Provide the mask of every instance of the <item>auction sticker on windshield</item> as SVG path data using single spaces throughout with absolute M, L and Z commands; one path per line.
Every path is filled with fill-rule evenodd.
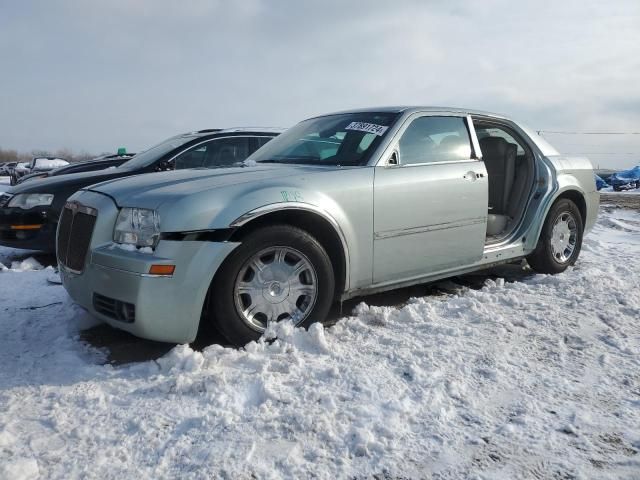
M 346 128 L 346 130 L 352 130 L 365 132 L 374 134 L 378 136 L 382 136 L 388 128 L 388 126 L 383 126 L 370 123 L 362 122 L 351 122 Z

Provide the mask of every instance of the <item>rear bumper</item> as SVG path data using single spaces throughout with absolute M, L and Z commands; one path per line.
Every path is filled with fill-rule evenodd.
M 61 265 L 60 271 L 63 284 L 72 299 L 102 321 L 140 337 L 158 341 L 188 343 L 196 338 L 203 306 L 213 276 L 222 262 L 238 244 L 225 242 L 161 241 L 153 255 L 134 251 L 126 251 L 111 244 L 90 250 L 84 271 L 79 274 L 71 273 Z M 147 273 L 152 264 L 171 264 L 176 266 L 173 276 L 151 276 Z M 114 313 L 105 313 L 105 306 L 110 301 L 121 311 Z
M 5 207 L 0 209 L 0 245 L 15 248 L 38 250 L 49 252 L 55 252 L 55 239 L 58 216 L 57 212 L 53 211 L 49 208 L 38 208 L 27 210 L 16 208 L 9 208 Z

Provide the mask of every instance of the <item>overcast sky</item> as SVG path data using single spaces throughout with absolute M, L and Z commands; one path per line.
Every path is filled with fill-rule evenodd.
M 402 104 L 459 106 L 506 113 L 538 130 L 640 132 L 640 0 L 513 1 L 509 0 L 453 1 L 244 0 L 240 1 L 169 1 L 159 0 L 57 1 L 0 1 L 0 147 L 20 150 L 69 148 L 94 152 L 113 151 L 121 145 L 137 151 L 176 133 L 203 128 L 255 125 L 287 127 L 309 116 L 353 107 Z M 547 139 L 564 153 L 589 153 L 595 165 L 625 167 L 640 162 L 640 155 L 625 155 L 640 150 L 640 135 L 596 136 L 547 134 Z M 610 151 L 616 155 L 595 155 Z

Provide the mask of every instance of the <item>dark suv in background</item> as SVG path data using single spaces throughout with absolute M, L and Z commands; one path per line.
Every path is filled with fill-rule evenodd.
M 174 136 L 136 155 L 118 167 L 94 171 L 47 177 L 25 182 L 0 194 L 0 245 L 11 247 L 55 252 L 55 241 L 56 229 L 60 213 L 68 197 L 82 188 L 105 181 L 140 174 L 169 170 L 193 168 L 210 168 L 239 165 L 252 153 L 279 134 L 281 130 L 256 128 L 238 129 L 209 129 Z

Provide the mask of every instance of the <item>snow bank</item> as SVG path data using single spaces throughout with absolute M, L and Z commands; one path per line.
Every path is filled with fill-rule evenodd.
M 183 344 L 159 360 L 115 368 L 101 363 L 102 353 L 79 341 L 78 332 L 92 320 L 70 303 L 61 287 L 47 283 L 48 270 L 0 272 L 0 469 L 0 478 L 66 478 L 310 478 L 431 478 L 634 478 L 640 469 L 640 405 L 638 368 L 640 364 L 640 254 L 640 213 L 618 210 L 604 215 L 586 241 L 578 265 L 558 276 L 524 275 L 517 281 L 487 280 L 479 291 L 459 286 L 452 294 L 414 298 L 401 307 L 359 305 L 352 314 L 327 330 L 315 324 L 306 332 L 286 323 L 272 326 L 263 339 L 238 350 L 213 345 L 200 352 Z

